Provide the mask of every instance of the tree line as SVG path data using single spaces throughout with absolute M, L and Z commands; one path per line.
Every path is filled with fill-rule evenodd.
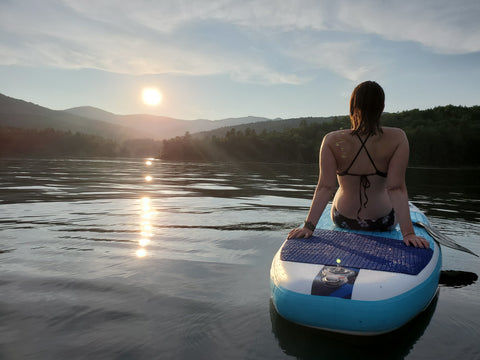
M 49 129 L 31 129 L 8 127 L 0 127 L 0 156 L 55 156 L 120 157 L 157 156 L 165 160 L 188 161 L 245 161 L 268 162 L 294 162 L 313 163 L 318 161 L 318 153 L 321 142 L 325 134 L 331 131 L 350 128 L 350 119 L 346 116 L 337 116 L 328 121 L 324 119 L 306 118 L 300 119 L 298 126 L 279 130 L 255 130 L 253 123 L 251 128 L 233 127 L 222 133 L 215 132 L 198 135 L 187 134 L 161 142 L 149 139 L 128 140 L 121 142 L 94 135 Z M 480 167 L 477 147 L 480 142 L 480 106 L 466 107 L 449 105 L 426 110 L 413 110 L 396 113 L 386 113 L 382 115 L 382 125 L 402 128 L 407 134 L 410 144 L 410 166 L 451 167 Z
M 198 161 L 250 161 L 273 162 L 317 162 L 319 147 L 324 136 L 331 131 L 350 128 L 350 119 L 346 116 L 333 118 L 330 122 L 316 123 L 301 122 L 300 126 L 280 131 L 263 131 L 259 133 L 250 128 L 243 130 L 230 129 L 223 137 L 205 135 L 200 137 L 187 133 L 183 136 L 163 141 L 162 151 L 159 157 L 165 160 Z M 477 147 L 480 142 L 480 106 L 466 107 L 449 105 L 426 110 L 413 110 L 396 113 L 385 113 L 382 117 L 382 125 L 402 128 L 408 136 L 410 145 L 410 166 L 458 167 L 467 166 L 480 166 Z
M 120 157 L 143 156 L 151 156 L 158 153 L 161 148 L 161 142 L 149 139 L 127 140 L 120 143 L 116 141 L 99 136 L 77 132 L 63 131 L 55 130 L 50 128 L 46 129 L 32 129 L 9 127 L 0 127 L 0 157 L 16 157 L 35 156 L 40 157 L 61 156 L 100 157 Z

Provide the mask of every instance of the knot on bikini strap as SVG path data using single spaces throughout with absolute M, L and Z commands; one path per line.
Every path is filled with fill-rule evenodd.
M 357 212 L 357 218 L 359 218 L 359 215 L 363 207 L 365 209 L 368 202 L 367 190 L 371 185 L 367 175 L 361 175 L 360 178 L 360 189 L 359 194 L 360 202 L 360 206 Z

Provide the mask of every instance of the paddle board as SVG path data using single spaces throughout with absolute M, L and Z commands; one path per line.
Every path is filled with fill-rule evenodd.
M 270 278 L 272 301 L 277 312 L 283 317 L 298 324 L 343 333 L 365 335 L 375 335 L 392 331 L 404 325 L 429 306 L 437 291 L 441 267 L 441 251 L 439 246 L 423 227 L 415 226 L 415 233 L 427 239 L 430 244 L 430 249 L 422 249 L 404 245 L 398 224 L 394 230 L 387 232 L 352 231 L 336 227 L 330 219 L 330 204 L 324 212 L 312 237 L 305 239 L 294 239 L 286 240 L 275 255 L 271 265 Z M 414 224 L 418 221 L 429 224 L 428 219 L 418 208 L 410 203 L 410 214 Z

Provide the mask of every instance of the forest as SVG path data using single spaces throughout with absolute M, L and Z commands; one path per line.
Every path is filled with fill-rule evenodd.
M 23 157 L 27 156 L 44 157 L 133 157 L 152 156 L 152 154 L 158 154 L 161 148 L 161 142 L 149 139 L 127 140 L 120 143 L 100 136 L 75 132 L 54 130 L 50 128 L 46 129 L 30 129 L 11 127 L 0 127 L 0 157 Z
M 232 128 L 223 137 L 209 136 L 198 137 L 187 133 L 183 136 L 164 141 L 160 158 L 166 160 L 211 161 L 250 161 L 273 162 L 300 162 L 309 163 L 318 161 L 318 152 L 322 139 L 326 133 L 334 130 L 350 128 L 349 117 L 334 117 L 331 121 L 320 123 L 301 121 L 300 126 L 280 131 L 263 131 L 258 134 L 253 127 L 240 131 Z M 426 110 L 412 110 L 396 113 L 386 113 L 382 115 L 382 125 L 402 128 L 408 136 L 410 145 L 410 166 L 449 167 L 478 167 L 480 163 L 477 147 L 480 143 L 480 106 L 466 107 L 449 105 Z
M 255 123 L 245 126 L 225 129 L 221 132 L 210 132 L 199 134 L 191 134 L 187 133 L 183 136 L 161 141 L 148 139 L 128 140 L 120 142 L 95 135 L 49 129 L 30 129 L 7 127 L 0 127 L 0 157 L 46 156 L 125 157 L 156 156 L 164 160 L 181 161 L 232 161 L 313 163 L 318 161 L 318 152 L 323 136 L 330 131 L 351 128 L 348 116 L 337 116 L 328 120 L 312 118 L 295 119 L 298 126 L 277 130 L 267 130 L 262 123 Z M 412 110 L 395 113 L 383 113 L 382 118 L 382 125 L 402 128 L 407 134 L 410 144 L 410 166 L 447 167 L 480 167 L 477 147 L 480 143 L 480 106 L 466 107 L 449 105 L 426 110 Z

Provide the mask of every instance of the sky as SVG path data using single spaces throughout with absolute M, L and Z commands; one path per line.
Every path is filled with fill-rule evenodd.
M 391 112 L 447 105 L 480 105 L 480 0 L 348 0 L 241 0 L 0 0 L 0 93 L 58 110 L 81 106 L 93 106 L 117 114 L 153 114 L 188 120 L 254 116 L 277 118 L 342 115 L 348 114 L 348 103 L 351 92 L 358 83 L 368 80 L 377 81 L 386 91 L 386 111 Z M 161 94 L 161 103 L 154 105 L 144 104 L 141 94 L 144 88 L 156 88 Z

